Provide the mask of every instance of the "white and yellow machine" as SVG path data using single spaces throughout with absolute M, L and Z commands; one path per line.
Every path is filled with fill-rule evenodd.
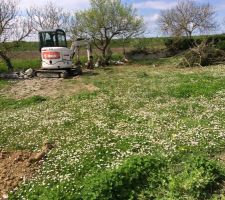
M 72 61 L 75 54 L 77 54 L 77 58 L 79 61 L 79 50 L 81 46 L 85 46 L 87 49 L 87 54 L 88 60 L 89 62 L 92 56 L 91 53 L 91 48 L 89 40 L 81 39 L 75 40 L 77 41 L 72 42 L 71 49 L 67 48 L 67 44 L 66 35 L 64 31 L 60 29 L 55 29 L 57 30 L 47 30 L 39 31 L 39 38 L 40 48 L 42 63 L 41 69 L 36 71 L 36 75 L 39 77 L 54 77 L 58 78 L 59 77 L 65 78 L 68 76 L 72 76 L 83 73 L 82 72 L 81 67 L 79 66 L 74 65 Z

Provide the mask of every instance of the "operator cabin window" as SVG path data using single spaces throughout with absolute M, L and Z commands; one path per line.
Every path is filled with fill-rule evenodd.
M 53 47 L 57 46 L 56 43 L 56 37 L 54 33 L 45 33 L 44 35 L 43 33 L 45 45 L 43 46 L 49 47 Z
M 59 32 L 58 37 L 58 43 L 59 47 L 66 47 L 67 46 L 66 41 L 65 35 L 64 34 L 60 34 Z

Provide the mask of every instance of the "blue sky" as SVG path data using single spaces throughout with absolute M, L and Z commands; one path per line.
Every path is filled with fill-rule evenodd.
M 171 8 L 176 5 L 177 1 L 178 0 L 121 0 L 125 3 L 132 4 L 137 10 L 139 15 L 143 16 L 151 36 L 155 36 L 160 35 L 159 31 L 158 31 L 155 23 L 158 17 L 160 10 L 165 9 Z M 222 22 L 225 17 L 225 0 L 195 0 L 196 2 L 203 3 L 210 3 L 215 8 L 217 12 L 217 16 L 216 16 L 218 23 L 220 26 L 219 32 L 221 32 L 225 31 L 225 22 L 222 26 Z M 89 4 L 89 0 L 54 0 L 55 3 L 59 6 L 71 11 L 75 10 L 79 10 L 83 9 L 88 8 Z M 27 8 L 30 6 L 34 5 L 34 2 L 33 2 L 29 0 L 20 0 L 20 4 L 21 8 Z M 46 0 L 40 0 L 36 2 L 35 3 L 35 4 L 40 5 L 46 3 Z

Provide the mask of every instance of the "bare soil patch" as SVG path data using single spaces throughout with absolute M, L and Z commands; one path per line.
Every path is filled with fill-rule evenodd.
M 44 159 L 46 157 L 50 150 L 54 148 L 55 146 L 54 144 L 47 141 L 45 141 L 40 152 L 34 153 L 22 151 L 11 152 L 1 151 L 0 154 L 0 199 L 8 199 L 8 197 L 7 193 L 15 189 L 19 184 L 28 179 L 32 177 L 40 166 Z
M 37 153 L 25 152 L 19 151 L 21 152 L 0 152 L 0 199 L 4 199 L 3 196 L 6 196 L 8 192 L 13 190 L 14 189 L 22 182 L 27 179 L 31 178 L 32 176 L 38 168 L 40 164 L 36 162 L 30 162 L 30 159 L 37 156 Z
M 40 96 L 51 97 L 56 98 L 62 96 L 70 96 L 76 93 L 83 91 L 89 91 L 91 92 L 99 89 L 95 86 L 91 84 L 85 84 L 81 81 L 79 77 L 78 78 L 77 76 L 76 81 L 72 80 L 57 79 L 51 78 L 36 78 L 24 80 L 16 81 L 12 84 L 1 90 L 0 91 L 0 95 L 3 95 L 10 98 L 20 99 L 35 96 Z

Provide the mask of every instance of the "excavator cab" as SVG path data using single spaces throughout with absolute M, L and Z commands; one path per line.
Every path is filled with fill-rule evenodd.
M 54 29 L 56 30 L 45 30 L 39 31 L 39 50 L 41 53 L 41 49 L 44 47 L 67 47 L 66 34 L 63 30 L 59 29 Z

